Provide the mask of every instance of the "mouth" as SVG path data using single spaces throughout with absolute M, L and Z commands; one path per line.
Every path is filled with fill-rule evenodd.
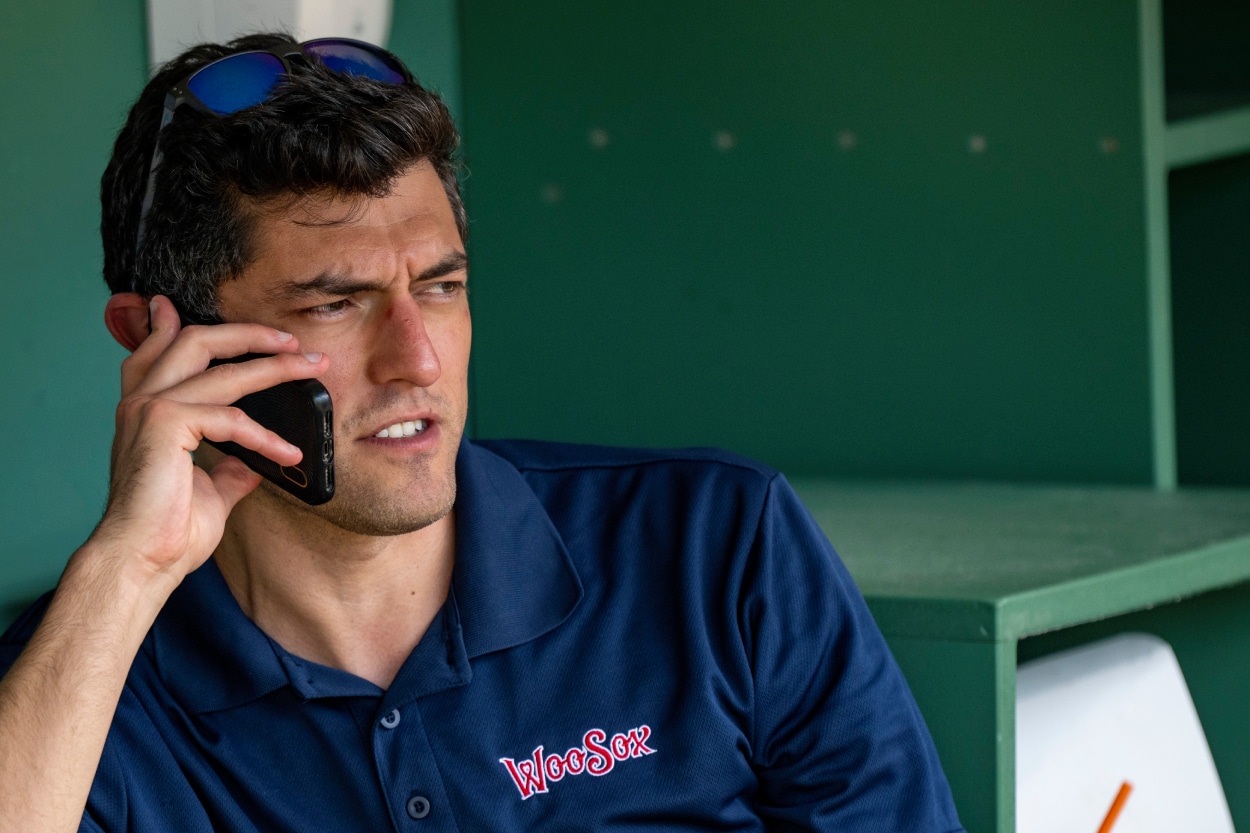
M 379 430 L 373 437 L 381 439 L 411 437 L 424 433 L 430 425 L 429 420 L 425 419 L 397 422 Z

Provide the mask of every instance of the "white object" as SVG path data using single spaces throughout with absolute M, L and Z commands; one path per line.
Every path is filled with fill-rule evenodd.
M 148 22 L 149 62 L 153 69 L 193 45 L 203 42 L 225 42 L 241 35 L 262 31 L 284 30 L 294 34 L 297 41 L 326 36 L 351 37 L 385 47 L 392 18 L 392 0 L 147 0 Z
M 1096 833 L 1124 781 L 1133 786 L 1111 833 L 1233 833 L 1234 828 L 1219 778 L 1184 678 L 1171 646 L 1159 638 L 1143 634 L 1126 634 L 1026 663 L 1017 670 L 1016 801 L 1017 833 Z

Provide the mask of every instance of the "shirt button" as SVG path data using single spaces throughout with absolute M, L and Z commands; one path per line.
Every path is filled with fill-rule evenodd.
M 399 725 L 400 721 L 400 713 L 398 709 L 394 709 L 380 720 L 380 724 L 383 728 L 392 729 Z
M 406 809 L 410 817 L 416 820 L 424 819 L 429 814 L 431 807 L 429 800 L 425 796 L 419 795 L 413 795 L 407 802 Z

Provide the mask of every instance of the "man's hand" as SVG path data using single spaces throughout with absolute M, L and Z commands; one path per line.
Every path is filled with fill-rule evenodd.
M 260 477 L 229 456 L 208 472 L 194 466 L 190 454 L 204 438 L 237 443 L 287 466 L 299 462 L 301 452 L 229 405 L 241 397 L 285 381 L 314 377 L 329 365 L 322 355 L 301 353 L 295 337 L 264 326 L 236 324 L 181 329 L 171 302 L 159 297 L 152 301 L 150 333 L 123 364 L 108 506 L 96 531 L 71 559 L 37 631 L 0 684 L 0 832 L 69 833 L 78 829 L 109 729 L 130 667 L 150 626 L 175 587 L 210 555 L 223 535 L 225 522 L 235 504 L 258 485 Z M 209 361 L 250 352 L 277 354 L 267 358 L 209 367 Z
M 256 451 L 282 465 L 295 465 L 302 457 L 300 450 L 229 405 L 243 396 L 287 381 L 315 377 L 329 365 L 321 354 L 301 354 L 296 338 L 263 325 L 235 324 L 181 328 L 177 313 L 169 301 L 158 295 L 151 304 L 152 332 L 122 365 L 122 398 L 117 410 L 109 501 L 102 521 L 92 539 L 106 551 L 124 551 L 135 565 L 178 580 L 205 561 L 221 538 L 227 516 L 235 504 L 258 485 L 261 478 L 236 458 L 226 457 L 208 473 L 193 464 L 190 455 L 203 438 L 232 442 Z M 209 367 L 210 360 L 250 353 L 276 354 L 272 357 Z

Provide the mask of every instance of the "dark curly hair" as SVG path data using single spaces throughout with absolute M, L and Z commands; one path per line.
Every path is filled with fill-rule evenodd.
M 410 78 L 399 86 L 332 71 L 315 61 L 291 58 L 292 70 L 263 103 L 222 118 L 181 106 L 159 137 L 163 154 L 142 244 L 136 245 L 140 211 L 166 94 L 181 78 L 222 56 L 292 42 L 290 35 L 275 33 L 246 36 L 224 45 L 197 45 L 163 66 L 145 87 L 118 136 L 101 182 L 104 277 L 112 292 L 136 291 L 146 295 L 165 294 L 192 317 L 215 320 L 219 284 L 239 275 L 253 257 L 255 223 L 260 207 L 308 197 L 380 197 L 389 194 L 397 178 L 419 161 L 428 161 L 440 177 L 463 241 L 467 236 L 467 220 L 458 188 L 457 130 L 443 101 Z

